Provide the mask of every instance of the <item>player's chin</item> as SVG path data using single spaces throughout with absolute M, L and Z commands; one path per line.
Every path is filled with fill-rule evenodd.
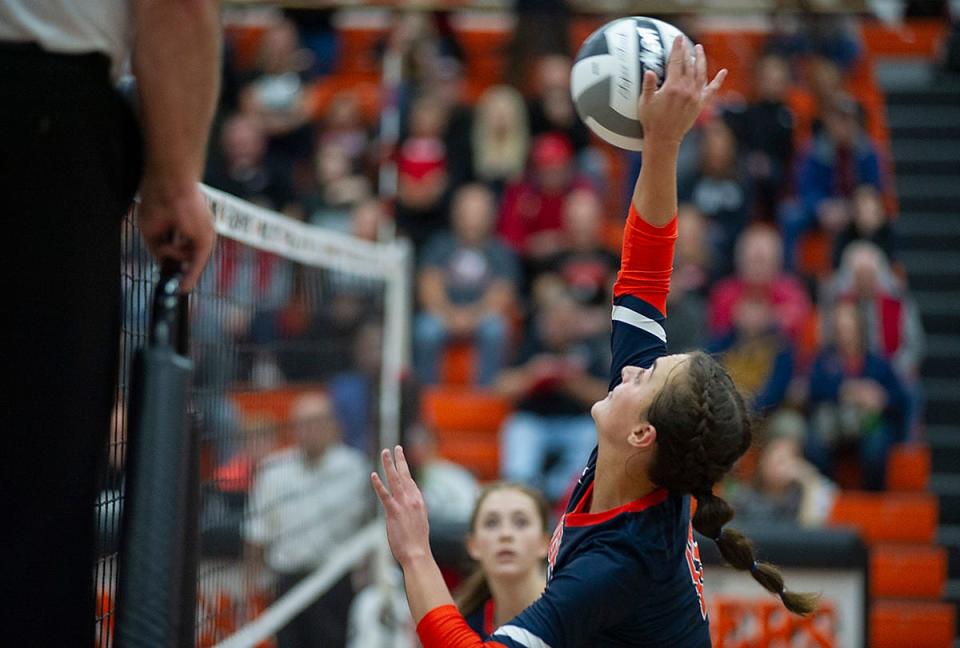
M 594 403 L 591 409 L 591 414 L 592 418 L 596 421 L 598 420 L 598 416 L 601 415 L 608 405 L 612 395 L 612 392 L 609 392 L 607 397 Z

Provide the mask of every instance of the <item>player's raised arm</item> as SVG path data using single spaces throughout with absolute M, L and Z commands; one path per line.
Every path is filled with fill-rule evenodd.
M 703 109 L 710 103 L 726 76 L 726 70 L 721 70 L 711 82 L 707 84 L 707 64 L 702 46 L 697 45 L 691 53 L 682 35 L 675 39 L 667 65 L 665 83 L 657 90 L 657 76 L 652 70 L 645 72 L 639 108 L 639 117 L 644 129 L 644 145 L 643 162 L 633 196 L 632 205 L 646 222 L 656 227 L 667 225 L 673 218 L 677 210 L 676 171 L 677 155 L 681 141 L 692 126 Z
M 683 37 L 677 37 L 668 60 L 664 85 L 658 90 L 656 74 L 646 71 L 638 111 L 644 131 L 643 161 L 624 229 L 620 270 L 614 288 L 612 351 L 610 390 L 620 382 L 621 370 L 627 366 L 648 367 L 658 357 L 666 354 L 666 334 L 662 325 L 665 318 L 677 229 L 675 217 L 677 209 L 676 166 L 680 143 L 704 107 L 712 99 L 727 73 L 724 69 L 708 84 L 706 78 L 706 61 L 702 47 L 698 46 L 690 51 Z

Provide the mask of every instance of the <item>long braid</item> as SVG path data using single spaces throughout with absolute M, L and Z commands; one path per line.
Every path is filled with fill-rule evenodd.
M 697 499 L 697 508 L 692 521 L 693 527 L 702 535 L 715 541 L 725 561 L 738 570 L 749 571 L 755 580 L 770 592 L 779 596 L 787 609 L 799 615 L 809 615 L 816 607 L 818 595 L 792 592 L 785 589 L 782 575 L 774 565 L 756 560 L 751 542 L 739 532 L 724 527 L 735 516 L 732 507 L 722 498 L 713 493 L 713 488 L 751 444 L 750 419 L 746 405 L 728 374 L 715 360 L 702 353 L 693 353 L 685 380 L 661 391 L 650 407 L 647 417 L 658 431 L 658 451 L 649 473 L 654 482 L 676 493 L 691 494 Z

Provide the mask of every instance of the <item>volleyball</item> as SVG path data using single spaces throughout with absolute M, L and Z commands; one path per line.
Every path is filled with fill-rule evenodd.
M 638 117 L 638 99 L 641 93 L 643 76 L 648 69 L 656 73 L 660 84 L 664 81 L 667 63 L 676 36 L 682 33 L 678 28 L 661 20 L 645 17 L 628 17 L 614 20 L 594 31 L 581 45 L 571 72 L 571 93 L 577 112 L 586 125 L 602 139 L 617 147 L 640 152 L 643 142 L 643 129 Z M 692 50 L 692 43 L 687 39 L 688 45 Z

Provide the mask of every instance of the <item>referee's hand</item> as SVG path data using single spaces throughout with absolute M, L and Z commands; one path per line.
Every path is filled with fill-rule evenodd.
M 198 184 L 192 184 L 182 191 L 170 191 L 151 181 L 149 176 L 144 178 L 140 192 L 140 201 L 137 211 L 137 222 L 144 240 L 151 254 L 160 262 L 171 260 L 180 263 L 184 270 L 183 292 L 188 293 L 195 287 L 211 253 L 215 240 L 212 215 Z

